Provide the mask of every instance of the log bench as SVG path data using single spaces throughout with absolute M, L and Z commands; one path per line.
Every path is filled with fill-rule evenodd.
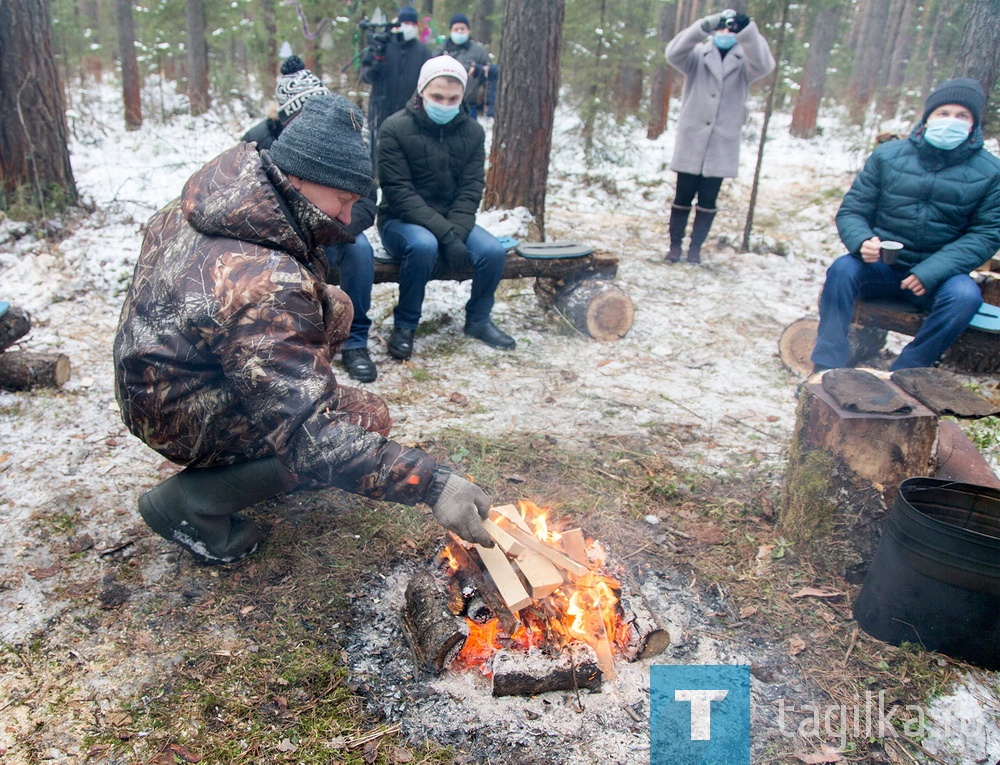
M 605 341 L 619 339 L 629 331 L 634 319 L 634 306 L 627 294 L 612 282 L 617 272 L 619 259 L 610 253 L 597 251 L 583 257 L 537 259 L 524 257 L 513 250 L 508 251 L 502 279 L 535 278 L 534 289 L 542 308 L 556 310 L 579 331 L 596 340 Z M 399 263 L 376 259 L 374 283 L 390 283 L 399 281 Z M 436 275 L 433 280 L 464 281 L 472 278 L 472 266 L 451 269 L 443 275 Z M 335 284 L 340 282 L 335 274 L 330 281 Z
M 852 327 L 849 336 L 851 355 L 847 366 L 864 366 L 865 362 L 875 357 L 883 347 L 889 330 L 914 337 L 927 315 L 918 311 L 909 302 L 884 299 L 872 300 L 861 299 L 856 304 Z M 977 374 L 988 374 L 1000 372 L 1000 335 L 970 327 L 964 331 L 941 359 L 944 365 L 962 372 Z M 815 343 L 818 321 L 813 318 L 802 318 L 787 326 L 779 341 L 779 354 L 785 366 L 802 374 L 808 374 L 812 367 L 810 356 Z M 980 285 L 984 301 L 992 305 L 1000 305 L 1000 262 L 995 259 L 989 262 L 981 273 L 983 280 Z

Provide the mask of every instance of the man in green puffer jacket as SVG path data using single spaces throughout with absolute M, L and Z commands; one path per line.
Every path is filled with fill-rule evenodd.
M 907 139 L 882 144 L 874 151 L 844 199 L 836 217 L 840 237 L 850 253 L 837 259 L 829 268 L 820 301 L 820 324 L 812 359 L 815 371 L 846 366 L 850 352 L 847 336 L 858 297 L 904 299 L 928 314 L 917 334 L 892 364 L 891 370 L 932 366 L 968 325 L 982 303 L 981 292 L 969 273 L 990 260 L 1000 247 L 1000 161 L 984 148 L 980 122 L 986 105 L 986 95 L 977 80 L 959 78 L 941 83 L 928 97 L 922 119 Z M 879 257 L 883 240 L 903 243 L 897 259 L 891 266 Z

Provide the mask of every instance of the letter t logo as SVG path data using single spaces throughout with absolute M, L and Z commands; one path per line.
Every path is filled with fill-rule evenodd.
M 711 701 L 723 701 L 728 694 L 728 690 L 696 690 L 676 689 L 674 695 L 675 701 L 686 701 L 691 703 L 691 741 L 706 741 L 711 740 Z

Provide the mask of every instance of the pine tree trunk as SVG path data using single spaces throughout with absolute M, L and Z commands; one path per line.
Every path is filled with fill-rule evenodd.
M 673 70 L 665 60 L 665 47 L 675 34 L 676 3 L 668 3 L 661 8 L 657 29 L 658 48 L 650 92 L 650 118 L 647 128 L 647 139 L 655 140 L 666 131 L 673 80 Z
M 979 81 L 988 97 L 993 91 L 1000 69 L 1000 0 L 971 0 L 960 48 L 955 64 L 954 73 L 955 77 L 968 77 Z
M 478 0 L 472 19 L 472 34 L 474 39 L 486 46 L 490 46 L 493 42 L 493 24 L 491 18 L 495 8 L 495 0 Z
M 52 43 L 49 4 L 44 0 L 24 0 L 14 3 L 4 0 L 0 5 L 0 189 L 3 206 L 21 189 L 30 189 L 31 196 L 41 211 L 55 200 L 65 206 L 77 201 L 77 191 L 70 163 L 63 94 Z M 52 200 L 52 187 L 58 187 L 61 199 Z
M 141 83 L 135 48 L 135 32 L 131 0 L 116 0 L 115 4 L 122 75 L 124 113 L 126 129 L 130 131 L 139 129 L 142 124 Z
M 881 58 L 881 51 L 884 46 L 885 27 L 883 23 L 870 23 L 875 19 L 886 19 L 889 12 L 890 0 L 870 0 L 869 8 L 859 40 L 847 89 L 848 106 L 852 119 L 859 123 L 863 122 L 865 114 L 876 89 Z
M 793 111 L 790 132 L 794 137 L 811 138 L 817 134 L 817 117 L 826 81 L 829 57 L 836 39 L 843 6 L 836 3 L 821 10 L 816 17 L 810 39 L 808 59 L 803 72 L 799 90 Z
M 540 230 L 544 235 L 544 208 L 555 110 L 558 98 L 559 60 L 565 0 L 505 0 L 503 16 L 503 37 L 499 60 L 501 75 L 498 91 L 498 115 L 495 122 L 484 201 L 486 209 L 525 207 L 534 215 Z
M 952 13 L 952 4 L 947 0 L 942 0 L 938 4 L 930 46 L 924 71 L 922 90 L 922 100 L 926 100 L 937 79 L 941 79 L 938 73 L 938 63 L 945 58 L 945 53 L 942 49 L 942 42 L 943 34 L 949 23 Z
M 885 62 L 885 84 L 879 98 L 879 112 L 886 118 L 891 118 L 896 114 L 903 91 L 906 72 L 914 45 L 913 28 L 913 15 L 916 8 L 916 0 L 901 0 L 902 4 L 899 9 L 900 21 L 895 38 L 892 56 Z
M 209 92 L 208 63 L 208 51 L 205 33 L 206 29 L 204 0 L 186 0 L 186 15 L 188 46 L 188 95 L 190 103 L 191 114 L 196 116 L 206 113 L 212 104 Z
M 264 96 L 268 99 L 272 98 L 276 85 L 278 67 L 276 63 L 279 51 L 278 33 L 275 4 L 275 0 L 260 0 L 262 9 L 262 19 L 265 32 L 266 52 L 261 68 L 262 72 L 261 82 Z

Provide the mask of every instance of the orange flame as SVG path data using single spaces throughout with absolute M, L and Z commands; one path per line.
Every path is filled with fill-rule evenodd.
M 592 575 L 569 581 L 545 598 L 520 612 L 521 622 L 511 635 L 505 635 L 499 620 L 495 618 L 483 624 L 466 618 L 471 633 L 456 660 L 458 667 L 477 668 L 486 675 L 491 675 L 491 660 L 496 651 L 505 648 L 526 650 L 532 647 L 562 649 L 572 641 L 581 640 L 593 647 L 606 677 L 614 676 L 613 654 L 627 645 L 631 627 L 623 618 L 616 593 L 622 587 L 617 580 L 603 573 L 607 553 L 599 541 L 587 539 L 587 555 Z M 549 525 L 549 508 L 541 508 L 526 499 L 517 503 L 523 521 L 533 530 L 536 537 L 555 549 L 561 549 L 561 534 Z M 458 560 L 445 548 L 450 571 L 458 570 Z

